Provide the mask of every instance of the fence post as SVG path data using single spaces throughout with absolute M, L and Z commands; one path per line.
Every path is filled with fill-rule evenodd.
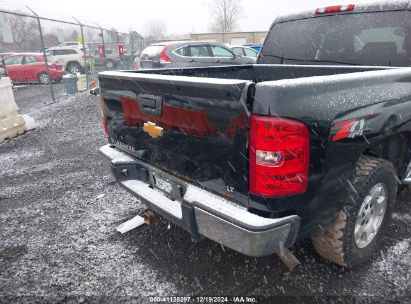
M 96 23 L 99 28 L 100 28 L 101 32 L 102 43 L 104 51 L 104 56 L 105 54 L 105 45 L 104 34 L 104 30 L 101 26 Z
M 53 102 L 55 101 L 54 93 L 52 85 L 52 79 L 50 75 L 48 63 L 46 53 L 44 40 L 42 30 L 40 18 L 30 7 L 26 6 L 28 10 L 30 10 L 36 18 L 37 20 L 39 32 L 41 40 L 42 50 L 46 67 L 46 71 L 49 79 L 49 84 L 50 92 Z
M 88 87 L 89 82 L 88 81 L 88 68 L 87 63 L 88 65 L 87 59 L 87 55 L 85 43 L 85 40 L 83 28 L 83 24 L 74 17 L 72 17 L 79 25 L 81 30 L 82 42 L 83 47 L 84 51 L 84 56 L 85 68 L 86 82 Z

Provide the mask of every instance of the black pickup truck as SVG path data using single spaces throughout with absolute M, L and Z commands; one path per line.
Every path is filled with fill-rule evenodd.
M 311 238 L 319 254 L 341 265 L 352 267 L 367 261 L 376 250 L 396 202 L 398 189 L 411 181 L 410 151 L 411 147 L 411 67 L 411 28 L 411 1 L 371 5 L 345 5 L 314 9 L 310 12 L 277 18 L 272 25 L 256 65 L 112 72 L 99 73 L 104 128 L 110 143 L 99 150 L 111 163 L 112 171 L 120 185 L 139 198 L 152 210 L 191 233 L 194 239 L 208 238 L 246 255 L 261 256 L 280 252 L 302 239 Z

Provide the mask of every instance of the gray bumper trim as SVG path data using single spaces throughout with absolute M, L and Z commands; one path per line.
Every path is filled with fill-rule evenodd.
M 189 215 L 182 211 L 182 207 L 187 205 L 193 210 L 191 219 L 195 224 L 197 233 L 241 253 L 252 256 L 262 256 L 274 253 L 279 253 L 286 247 L 290 247 L 295 241 L 300 225 L 300 218 L 295 215 L 277 219 L 266 218 L 250 213 L 247 209 L 228 200 L 168 174 L 134 158 L 110 145 L 100 147 L 100 152 L 111 161 L 113 172 L 120 184 L 131 193 L 141 199 L 146 205 L 166 218 L 188 230 L 184 222 L 188 221 L 183 217 Z M 147 169 L 150 174 L 160 173 L 186 189 L 181 201 L 168 198 L 163 192 L 152 187 L 145 181 L 139 180 L 131 175 L 118 178 L 118 168 L 132 168 L 138 166 Z

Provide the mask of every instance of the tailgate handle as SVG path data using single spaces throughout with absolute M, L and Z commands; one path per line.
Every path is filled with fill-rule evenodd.
M 141 111 L 147 114 L 155 116 L 161 116 L 162 114 L 162 108 L 163 102 L 162 97 L 158 96 L 149 95 L 143 94 L 139 94 L 138 97 L 140 107 Z

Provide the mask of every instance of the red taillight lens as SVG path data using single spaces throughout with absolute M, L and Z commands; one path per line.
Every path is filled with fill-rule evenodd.
M 354 4 L 351 4 L 347 5 L 342 5 L 332 6 L 321 8 L 317 8 L 315 12 L 317 14 L 323 14 L 336 13 L 341 12 L 350 11 L 354 10 L 355 6 Z
M 160 53 L 160 63 L 172 63 L 172 60 L 166 55 L 166 51 L 168 47 L 169 46 L 164 46 L 163 50 Z
M 307 188 L 309 165 L 309 134 L 307 126 L 299 121 L 283 118 L 251 115 L 250 120 L 250 147 L 249 151 L 250 171 L 250 193 L 258 195 L 276 197 L 280 197 L 292 195 L 305 192 Z
M 107 120 L 105 115 L 103 107 L 104 103 L 104 101 L 102 97 L 100 95 L 100 107 L 102 115 L 102 119 L 104 131 L 107 137 L 108 135 L 109 137 L 109 132 L 107 124 Z

